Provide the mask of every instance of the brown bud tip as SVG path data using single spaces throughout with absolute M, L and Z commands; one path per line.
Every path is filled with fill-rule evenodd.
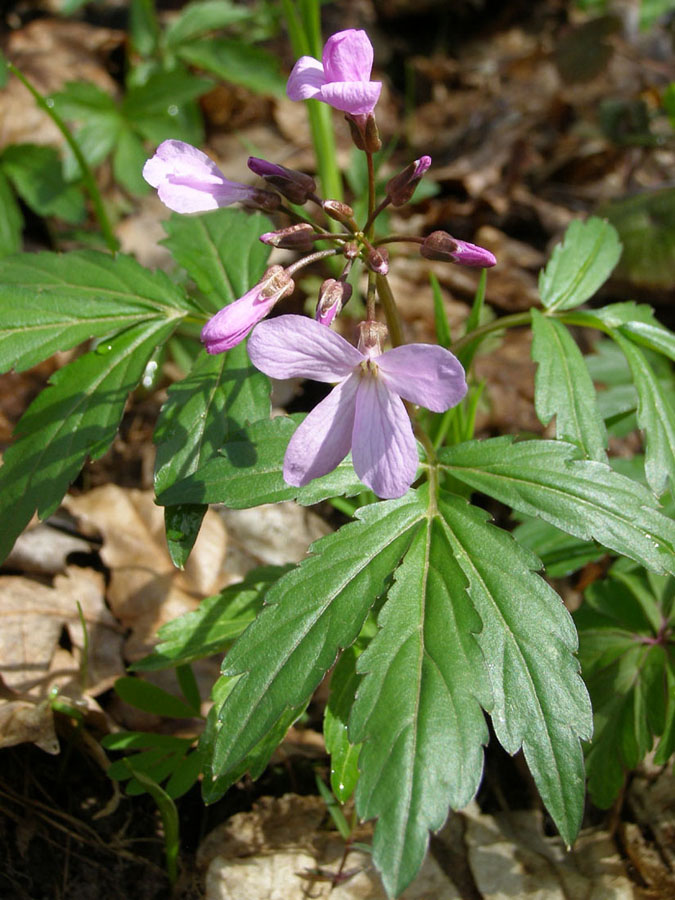
M 274 265 L 267 270 L 260 283 L 260 290 L 259 297 L 262 299 L 268 299 L 278 294 L 278 299 L 288 296 L 293 292 L 295 285 L 294 281 L 282 266 L 278 265 Z
M 496 259 L 490 251 L 477 245 L 454 238 L 446 232 L 436 231 L 429 235 L 420 246 L 420 254 L 427 259 L 451 262 L 469 267 L 493 267 L 496 263 Z
M 337 221 L 342 222 L 348 221 L 353 218 L 354 212 L 352 208 L 348 205 L 339 201 L 329 199 L 322 202 L 322 207 L 327 215 Z
M 300 223 L 279 230 L 274 232 L 263 233 L 260 237 L 260 241 L 271 246 L 286 249 L 295 249 L 303 251 L 311 251 L 314 246 L 313 240 L 315 233 L 311 225 L 307 223 Z
M 382 354 L 382 346 L 386 338 L 388 333 L 386 325 L 372 320 L 368 320 L 359 324 L 359 332 L 358 349 L 367 356 L 376 356 Z
M 369 269 L 381 275 L 386 275 L 389 270 L 389 258 L 388 251 L 384 248 L 376 248 L 368 252 L 366 263 Z
M 382 146 L 375 118 L 371 113 L 366 120 L 364 140 L 365 150 L 371 154 L 380 150 Z
M 242 204 L 255 209 L 271 212 L 279 208 L 281 201 L 278 194 L 260 189 L 256 189 L 246 201 Z
M 402 206 L 410 200 L 418 183 L 431 164 L 431 157 L 427 156 L 423 156 L 409 165 L 401 172 L 390 180 L 387 185 L 387 194 L 394 206 Z
M 359 255 L 360 249 L 358 243 L 353 241 L 346 244 L 343 249 L 343 253 L 345 257 L 349 260 L 355 260 Z
M 338 315 L 351 296 L 352 292 L 352 287 L 346 282 L 330 278 L 324 281 L 320 290 L 318 303 L 316 311 L 316 318 L 321 324 L 330 325 L 335 317 Z

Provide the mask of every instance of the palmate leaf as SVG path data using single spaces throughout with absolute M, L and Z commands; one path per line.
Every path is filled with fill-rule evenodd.
M 157 448 L 155 471 L 155 488 L 157 493 L 198 470 L 211 459 L 234 432 L 240 430 L 246 423 L 270 415 L 269 380 L 250 364 L 243 342 L 226 353 L 212 356 L 203 351 L 188 377 L 170 388 L 167 402 L 163 406 L 154 437 Z M 204 504 L 190 504 L 190 508 L 172 506 L 166 509 L 167 536 L 172 559 L 177 566 L 183 566 L 196 538 L 206 508 Z
M 566 230 L 563 242 L 555 247 L 546 268 L 540 272 L 539 287 L 542 303 L 549 311 L 569 309 L 579 305 L 591 297 L 607 279 L 620 258 L 622 248 L 616 230 L 606 221 L 593 217 L 584 222 L 574 220 Z
M 547 425 L 555 414 L 556 420 L 556 437 L 578 445 L 587 457 L 605 462 L 607 437 L 603 422 L 598 411 L 593 383 L 580 350 L 564 324 L 545 316 L 533 308 L 532 313 L 533 341 L 532 346 L 532 357 L 538 364 L 535 382 L 535 408 L 542 425 Z
M 115 435 L 129 392 L 136 387 L 155 348 L 169 335 L 175 324 L 170 319 L 154 319 L 134 326 L 58 371 L 51 379 L 51 384 L 31 404 L 16 427 L 17 441 L 6 451 L 0 474 L 0 558 L 4 558 L 35 511 L 43 517 L 53 512 L 88 456 L 96 458 L 104 453 Z
M 14 368 L 19 371 L 35 364 L 58 350 L 66 350 L 92 337 L 105 337 L 144 321 L 164 322 L 184 316 L 192 308 L 182 290 L 160 272 L 150 272 L 130 257 L 120 254 L 115 257 L 92 251 L 76 251 L 66 255 L 53 253 L 23 254 L 4 259 L 0 264 L 0 371 Z
M 634 342 L 662 354 L 675 361 L 675 334 L 658 322 L 651 307 L 645 304 L 638 304 L 632 301 L 609 305 L 595 310 L 584 310 L 576 311 L 573 316 L 574 323 L 603 330 L 611 329 L 610 333 L 616 330 L 628 337 Z
M 85 219 L 86 211 L 82 189 L 74 184 L 69 184 L 64 180 L 60 156 L 56 148 L 32 144 L 17 144 L 6 148 L 1 157 L 2 168 L 23 200 L 39 215 L 53 215 L 72 224 L 79 224 Z
M 622 560 L 614 564 L 607 580 L 593 583 L 586 591 L 584 603 L 574 616 L 579 631 L 581 667 L 593 701 L 595 726 L 594 739 L 586 754 L 590 794 L 596 805 L 607 809 L 616 798 L 625 779 L 625 771 L 635 768 L 652 748 L 656 735 L 664 735 L 657 749 L 658 763 L 665 764 L 673 751 L 672 735 L 675 724 L 675 698 L 668 689 L 675 681 L 675 643 L 668 635 L 667 627 L 672 625 L 672 599 L 675 589 L 675 580 L 671 577 L 650 575 Z
M 356 476 L 350 460 L 345 460 L 332 472 L 300 488 L 290 486 L 284 481 L 282 471 L 283 459 L 288 443 L 302 416 L 293 415 L 261 420 L 233 435 L 229 441 L 221 447 L 218 455 L 210 459 L 192 474 L 170 486 L 158 496 L 157 502 L 162 505 L 223 503 L 233 509 L 248 508 L 262 504 L 296 499 L 302 505 L 312 505 L 330 497 L 341 495 L 353 496 L 365 489 Z
M 638 424 L 644 434 L 646 443 L 645 470 L 648 483 L 657 496 L 663 494 L 668 485 L 668 480 L 675 486 L 675 410 L 669 393 L 658 379 L 643 352 L 619 332 L 615 332 L 613 337 L 625 356 L 629 364 L 638 396 Z
M 675 523 L 660 512 L 654 495 L 641 485 L 615 472 L 605 464 L 596 461 L 580 459 L 577 446 L 558 441 L 525 441 L 514 443 L 512 437 L 505 436 L 483 441 L 473 441 L 442 450 L 439 455 L 442 467 L 455 478 L 527 515 L 536 516 L 583 540 L 593 540 L 658 572 L 675 572 Z
M 466 598 L 467 579 L 458 564 L 453 549 L 454 542 L 442 517 L 427 519 L 416 532 L 379 617 L 380 631 L 358 660 L 358 670 L 364 674 L 350 720 L 350 739 L 363 744 L 359 761 L 361 773 L 356 795 L 357 810 L 362 818 L 378 818 L 373 844 L 373 855 L 389 894 L 396 897 L 417 873 L 426 852 L 429 830 L 437 830 L 444 823 L 449 807 L 462 808 L 476 794 L 483 769 L 483 746 L 488 740 L 488 729 L 480 706 L 492 707 L 491 693 L 485 663 L 474 637 L 482 622 Z
M 190 217 L 173 215 L 163 224 L 168 236 L 162 243 L 169 249 L 173 256 L 188 272 L 204 295 L 211 310 L 216 311 L 244 294 L 259 280 L 264 272 L 269 254 L 269 247 L 259 241 L 259 235 L 270 227 L 269 219 L 260 214 L 249 215 L 239 210 L 226 208 L 211 212 L 205 215 Z
M 288 709 L 302 707 L 327 671 L 334 663 L 339 650 L 353 644 L 371 607 L 383 592 L 389 578 L 405 554 L 416 531 L 425 522 L 426 506 L 413 491 L 404 498 L 363 507 L 358 513 L 359 520 L 312 544 L 310 557 L 278 581 L 268 593 L 264 610 L 229 651 L 223 666 L 223 675 L 237 678 L 218 714 L 217 733 L 212 743 L 207 771 L 213 779 L 234 770 Z

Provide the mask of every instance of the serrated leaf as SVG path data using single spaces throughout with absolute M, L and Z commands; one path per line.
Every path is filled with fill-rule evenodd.
M 0 167 L 0 258 L 18 252 L 22 245 L 23 216 L 17 202 L 13 191 L 6 177 Z
M 203 599 L 198 609 L 162 625 L 157 634 L 159 642 L 152 653 L 132 666 L 135 671 L 151 671 L 188 663 L 225 651 L 253 620 L 262 607 L 267 593 L 275 582 L 288 570 L 289 566 L 270 566 L 256 569 L 248 573 L 242 582 L 227 587 L 220 594 Z
M 344 803 L 349 799 L 353 792 L 359 777 L 358 762 L 361 745 L 350 742 L 348 734 L 348 721 L 357 688 L 361 680 L 356 671 L 356 662 L 359 652 L 355 644 L 343 652 L 331 674 L 330 685 L 331 691 L 324 715 L 323 731 L 327 750 L 331 759 L 331 768 L 330 775 L 332 792 L 339 803 Z
M 194 473 L 170 486 L 157 497 L 159 505 L 171 505 L 187 503 L 223 503 L 233 509 L 248 508 L 262 504 L 295 499 L 303 505 L 312 505 L 330 497 L 341 495 L 353 496 L 365 489 L 356 477 L 349 457 L 328 475 L 315 479 L 303 488 L 289 486 L 284 480 L 282 472 L 283 460 L 287 445 L 302 416 L 294 415 L 289 417 L 277 417 L 256 422 L 232 437 L 221 449 L 219 455 L 210 459 Z
M 333 664 L 340 649 L 350 646 L 356 638 L 371 607 L 383 591 L 386 583 L 404 555 L 427 510 L 413 491 L 402 499 L 365 506 L 357 513 L 359 520 L 314 543 L 310 549 L 311 556 L 277 582 L 267 595 L 265 608 L 229 651 L 223 666 L 224 676 L 238 676 L 219 713 L 218 728 L 209 765 L 215 777 L 235 769 L 251 750 L 280 719 L 286 710 L 301 706 L 307 701 L 325 673 Z
M 256 92 L 277 96 L 282 94 L 285 80 L 281 73 L 278 58 L 260 48 L 237 41 L 215 38 L 190 41 L 176 48 L 177 55 L 184 61 L 213 74 L 225 81 L 242 85 Z
M 157 448 L 155 471 L 155 490 L 159 494 L 174 483 L 197 471 L 215 456 L 231 435 L 248 423 L 270 414 L 269 380 L 250 364 L 244 342 L 225 354 L 210 355 L 203 351 L 189 376 L 171 387 L 168 399 L 162 409 L 154 437 Z M 166 508 L 167 534 L 173 562 L 180 567 L 184 564 L 195 540 L 206 506 L 201 504 L 201 517 L 198 506 L 181 504 L 179 508 Z
M 597 806 L 609 808 L 623 785 L 626 769 L 634 769 L 652 747 L 655 736 L 665 732 L 669 674 L 674 667 L 668 660 L 663 634 L 659 637 L 664 621 L 663 598 L 673 590 L 673 579 L 661 578 L 656 595 L 644 570 L 626 574 L 621 563 L 616 563 L 607 579 L 592 584 L 586 591 L 584 603 L 574 616 L 579 631 L 581 667 L 593 701 L 595 728 L 594 739 L 586 753 L 590 795 Z
M 487 523 L 487 513 L 452 495 L 445 495 L 438 501 L 454 556 L 468 581 L 468 596 L 482 622 L 482 629 L 474 636 L 486 660 L 493 696 L 490 712 L 495 733 L 503 747 L 512 755 L 521 747 L 541 795 L 565 842 L 571 845 L 581 824 L 584 796 L 584 770 L 580 739 L 589 739 L 592 729 L 590 704 L 574 654 L 578 641 L 570 615 L 551 587 L 532 570 L 540 566 L 538 558 L 516 544 L 510 535 Z
M 596 310 L 582 310 L 574 313 L 574 323 L 605 330 L 603 325 L 613 330 L 618 329 L 636 343 L 662 354 L 675 361 L 675 334 L 658 322 L 651 307 L 645 304 L 638 304 L 632 301 L 608 305 Z
M 455 478 L 527 515 L 537 516 L 566 532 L 587 541 L 593 540 L 658 572 L 675 572 L 675 523 L 658 511 L 658 503 L 651 492 L 639 484 L 617 473 L 603 463 L 578 458 L 580 452 L 576 446 L 558 441 L 524 441 L 515 443 L 510 435 L 482 441 L 473 441 L 439 451 L 440 464 Z
M 638 397 L 638 425 L 643 431 L 646 443 L 645 468 L 648 483 L 656 495 L 660 496 L 667 488 L 669 479 L 675 486 L 675 411 L 668 392 L 658 379 L 641 350 L 620 333 L 614 333 L 613 337 L 628 361 L 632 374 Z
M 540 559 L 549 578 L 560 578 L 570 575 L 592 562 L 596 562 L 606 556 L 606 550 L 593 542 L 583 541 L 562 531 L 541 519 L 527 517 L 525 521 L 518 525 L 512 533 L 517 542 L 531 551 Z
M 533 308 L 532 313 L 533 340 L 532 345 L 532 358 L 538 365 L 535 381 L 535 409 L 540 420 L 545 427 L 556 416 L 556 437 L 578 445 L 587 457 L 605 462 L 607 435 L 598 411 L 593 383 L 579 348 L 567 329 L 562 323 L 547 317 Z
M 556 245 L 545 269 L 540 272 L 539 287 L 542 304 L 551 311 L 569 309 L 579 305 L 589 299 L 608 278 L 620 258 L 622 248 L 615 229 L 606 221 L 593 217 L 584 222 L 575 220 L 567 227 L 562 244 Z
M 269 226 L 269 220 L 261 214 L 249 214 L 233 209 L 222 209 L 200 216 L 192 217 L 173 215 L 162 224 L 168 236 L 162 243 L 169 249 L 176 261 L 186 269 L 208 301 L 212 310 L 216 311 L 246 293 L 261 277 L 264 273 L 270 249 L 259 241 L 259 237 Z
M 438 830 L 447 817 L 448 807 L 463 808 L 476 794 L 483 770 L 483 747 L 490 737 L 480 704 L 490 709 L 492 701 L 486 666 L 474 634 L 481 630 L 481 620 L 466 598 L 467 580 L 454 555 L 455 541 L 442 517 L 433 517 L 418 529 L 400 566 L 378 620 L 379 632 L 358 660 L 357 670 L 364 674 L 350 719 L 350 731 L 353 741 L 363 742 L 359 763 L 360 777 L 356 794 L 356 808 L 361 818 L 377 818 L 372 854 L 390 896 L 398 896 L 419 870 L 426 852 L 430 831 Z
M 60 370 L 53 376 L 48 387 L 34 400 L 17 425 L 15 442 L 5 453 L 0 475 L 0 514 L 3 524 L 0 534 L 0 558 L 4 558 L 35 511 L 43 518 L 53 512 L 88 456 L 96 459 L 106 451 L 116 432 L 129 392 L 138 385 L 147 363 L 157 347 L 170 333 L 174 326 L 173 322 L 162 319 L 136 325 Z
M 152 273 L 127 256 L 120 254 L 115 257 L 92 251 L 79 251 L 66 254 L 43 253 L 18 255 L 0 261 L 0 371 L 14 368 L 19 371 L 36 364 L 58 350 L 65 350 L 93 337 L 104 337 L 144 321 L 177 319 L 191 308 L 182 291 L 161 272 Z
M 39 215 L 53 215 L 71 224 L 81 223 L 86 215 L 84 197 L 81 188 L 65 183 L 59 152 L 52 147 L 29 144 L 17 144 L 6 148 L 1 159 L 3 170 L 27 205 Z
M 208 32 L 224 28 L 250 19 L 253 14 L 252 10 L 238 6 L 226 0 L 201 0 L 201 2 L 193 2 L 184 7 L 179 14 L 167 27 L 164 36 L 165 41 L 168 48 L 175 49 L 178 45 Z

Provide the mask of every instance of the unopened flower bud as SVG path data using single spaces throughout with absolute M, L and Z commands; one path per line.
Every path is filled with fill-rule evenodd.
M 493 267 L 496 263 L 496 258 L 491 252 L 484 248 L 452 237 L 445 231 L 435 231 L 426 238 L 420 247 L 420 254 L 427 259 L 451 262 L 470 267 Z
M 317 321 L 324 325 L 329 326 L 351 297 L 352 291 L 351 285 L 346 282 L 330 278 L 324 281 L 321 287 L 315 317 Z
M 330 218 L 342 223 L 348 222 L 353 219 L 354 213 L 353 209 L 348 205 L 340 201 L 328 199 L 322 202 L 322 208 Z
M 263 233 L 260 237 L 260 241 L 268 245 L 284 249 L 295 249 L 301 251 L 311 251 L 314 246 L 313 239 L 315 232 L 311 225 L 307 223 L 299 223 L 279 230 L 274 232 Z
M 398 207 L 407 203 L 411 198 L 417 185 L 431 164 L 431 157 L 427 156 L 423 156 L 408 165 L 405 169 L 391 179 L 387 185 L 387 194 L 393 206 Z
M 278 209 L 280 205 L 280 197 L 275 193 L 260 189 L 254 189 L 249 197 L 243 203 L 244 206 L 268 212 L 272 212 Z
M 366 152 L 373 153 L 379 151 L 382 146 L 377 126 L 374 115 L 370 114 L 367 118 L 365 127 L 364 142 Z
M 384 248 L 374 248 L 368 252 L 366 259 L 366 263 L 369 269 L 380 275 L 386 275 L 389 270 L 389 258 L 388 251 Z
M 386 338 L 388 333 L 386 325 L 372 320 L 367 320 L 359 324 L 359 332 L 358 349 L 367 356 L 377 356 L 382 354 L 382 346 Z
M 345 117 L 350 129 L 352 140 L 357 149 L 364 151 L 366 148 L 363 134 L 358 122 L 350 115 L 346 115 Z
M 343 250 L 343 254 L 347 259 L 352 261 L 356 259 L 359 255 L 360 249 L 358 243 L 353 241 L 345 244 Z
M 265 273 L 264 277 L 259 283 L 259 298 L 263 300 L 276 296 L 279 300 L 289 295 L 293 292 L 295 285 L 293 280 L 283 267 L 279 265 L 272 265 Z
M 301 205 L 305 203 L 310 195 L 316 191 L 316 182 L 311 176 L 259 158 L 249 157 L 247 165 L 253 172 L 263 178 L 290 202 Z

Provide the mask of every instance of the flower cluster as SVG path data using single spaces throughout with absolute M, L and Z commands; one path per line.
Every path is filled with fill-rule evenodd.
M 265 189 L 229 181 L 206 153 L 179 141 L 164 141 L 142 171 L 166 206 L 178 213 L 200 213 L 237 203 L 287 217 L 291 224 L 261 235 L 262 242 L 306 254 L 288 267 L 272 265 L 258 284 L 213 316 L 204 327 L 201 337 L 208 353 L 222 353 L 244 340 L 253 329 L 247 349 L 254 366 L 274 378 L 303 377 L 336 384 L 331 393 L 309 413 L 290 441 L 284 461 L 284 479 L 298 487 L 334 469 L 350 451 L 358 478 L 383 499 L 404 495 L 416 477 L 419 453 L 405 401 L 440 413 L 460 403 L 467 389 L 463 368 L 446 348 L 425 344 L 403 344 L 382 352 L 387 329 L 376 321 L 376 303 L 390 266 L 387 244 L 404 240 L 417 245 L 422 257 L 470 266 L 489 267 L 497 262 L 490 251 L 437 230 L 426 238 L 394 235 L 375 238 L 375 219 L 389 205 L 400 207 L 410 201 L 416 187 L 431 165 L 431 157 L 421 156 L 388 181 L 384 198 L 376 206 L 372 159 L 369 165 L 369 217 L 360 228 L 349 205 L 319 196 L 312 176 L 252 156 L 247 162 L 251 171 L 265 181 Z M 317 99 L 345 113 L 355 145 L 370 156 L 380 145 L 374 113 L 383 85 L 371 79 L 374 50 L 364 31 L 348 30 L 332 35 L 325 44 L 321 62 L 307 55 L 296 62 L 286 88 L 291 100 Z M 320 289 L 315 321 L 296 315 L 284 315 L 261 323 L 276 304 L 294 291 L 293 275 L 304 266 L 333 255 L 344 260 L 340 276 L 326 279 Z M 352 295 L 352 287 L 347 280 L 357 259 L 368 273 L 366 321 L 361 322 L 358 349 L 329 328 Z M 299 206 L 311 204 L 316 214 L 300 215 L 283 201 Z M 338 222 L 341 230 L 328 229 L 325 216 Z M 386 312 L 389 321 L 396 313 L 389 303 Z

